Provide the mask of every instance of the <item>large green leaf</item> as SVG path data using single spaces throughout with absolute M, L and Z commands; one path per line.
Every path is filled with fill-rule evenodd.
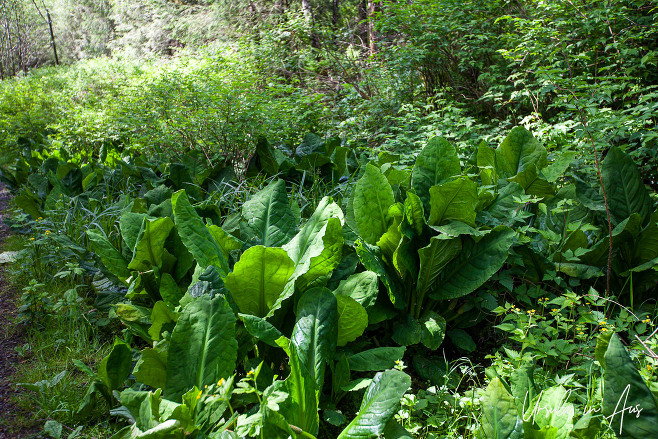
M 644 439 L 655 436 L 658 420 L 658 403 L 655 397 L 645 383 L 621 342 L 616 334 L 611 337 L 604 357 L 605 367 L 602 411 L 617 436 L 622 439 Z
M 318 412 L 319 390 L 317 389 L 315 379 L 306 368 L 301 365 L 300 357 L 301 355 L 295 345 L 290 343 L 290 374 L 286 380 L 287 389 L 292 401 L 292 404 L 289 411 L 285 413 L 286 418 L 293 424 L 301 429 L 314 435 L 319 431 L 319 416 Z
M 514 176 L 528 168 L 535 166 L 540 170 L 547 165 L 547 154 L 545 149 L 534 137 L 531 132 L 522 127 L 514 127 L 496 151 L 496 163 L 499 168 L 500 175 L 507 178 Z
M 645 187 L 636 165 L 630 157 L 616 147 L 612 147 L 608 152 L 601 166 L 601 173 L 607 197 L 610 212 L 615 222 L 620 222 L 634 213 L 639 213 L 643 221 L 653 210 L 653 204 Z
M 511 182 L 504 186 L 496 196 L 496 197 L 487 208 L 488 212 L 496 219 L 503 221 L 510 217 L 510 213 L 520 208 L 520 206 L 517 202 L 516 199 L 520 198 L 524 193 L 523 187 L 515 182 Z
M 496 150 L 486 145 L 486 143 L 481 143 L 478 147 L 476 160 L 477 162 L 477 166 L 480 172 L 480 176 L 483 185 L 496 185 L 499 179 L 499 175 Z
M 299 358 L 301 367 L 307 370 L 308 374 L 314 379 L 317 389 L 321 389 L 324 381 L 324 373 L 327 360 L 332 359 L 336 348 L 338 315 L 336 298 L 327 288 L 314 288 L 303 294 L 297 306 L 297 320 L 291 338 L 291 345 L 295 345 Z
M 362 335 L 368 324 L 368 316 L 365 308 L 350 296 L 342 295 L 336 295 L 337 302 L 338 318 L 337 346 L 343 346 L 350 342 L 355 340 Z
M 233 374 L 237 355 L 237 341 L 235 337 L 235 326 L 236 318 L 226 299 L 220 296 L 212 298 L 208 295 L 203 295 L 188 304 L 184 309 L 172 333 L 167 358 L 167 378 L 165 390 L 165 397 L 173 401 L 180 401 L 182 395 L 195 386 L 200 389 L 217 382 L 221 378 L 226 378 Z
M 130 346 L 122 340 L 116 338 L 112 350 L 108 356 L 104 357 L 98 367 L 98 375 L 110 391 L 123 388 L 123 383 L 128 377 L 130 373 L 132 365 L 132 352 Z
M 394 196 L 391 186 L 378 168 L 371 164 L 367 164 L 363 175 L 359 180 L 356 185 L 353 196 L 353 206 L 356 225 L 359 233 L 364 240 L 370 244 L 375 244 L 379 239 L 387 230 L 389 220 L 388 215 L 389 207 L 395 203 Z
M 549 183 L 540 170 L 538 170 L 536 166 L 528 166 L 527 168 L 520 172 L 515 176 L 508 179 L 521 185 L 526 193 L 532 195 L 540 197 L 552 197 L 555 193 L 555 188 L 553 184 Z
M 390 260 L 398 247 L 402 239 L 401 227 L 400 226 L 402 222 L 404 213 L 403 210 L 403 206 L 401 203 L 397 203 L 390 206 L 387 216 L 391 222 L 387 230 L 378 240 L 376 244 L 380 248 L 383 255 Z
M 461 165 L 455 147 L 444 138 L 435 137 L 429 140 L 427 144 L 419 154 L 415 162 L 412 172 L 412 179 L 411 184 L 416 194 L 422 200 L 425 211 L 429 212 L 430 200 L 429 189 L 433 186 L 438 185 L 461 173 Z
M 286 382 L 293 403 L 291 412 L 287 414 L 295 425 L 314 435 L 318 433 L 319 425 L 318 404 L 320 390 L 324 381 L 324 371 L 328 360 L 333 358 L 336 346 L 337 328 L 337 309 L 336 298 L 329 290 L 322 288 L 316 288 L 308 291 L 301 297 L 298 305 L 297 320 L 291 337 L 290 350 L 290 374 Z
M 517 411 L 515 401 L 497 376 L 490 383 L 481 398 L 482 416 L 480 421 L 481 425 L 481 433 L 482 439 L 523 439 L 523 419 Z
M 426 224 L 423 204 L 421 199 L 416 194 L 408 192 L 404 204 L 404 217 L 407 223 L 416 235 L 421 235 L 425 224 Z
M 226 232 L 220 227 L 216 225 L 211 225 L 207 227 L 209 231 L 215 240 L 222 250 L 225 258 L 228 260 L 231 251 L 240 249 L 243 244 L 234 237 Z
M 349 357 L 348 358 L 350 369 L 354 371 L 379 371 L 391 368 L 395 366 L 397 360 L 402 359 L 406 349 L 403 345 L 402 347 L 385 347 L 375 348 L 360 352 Z
M 514 241 L 515 233 L 509 227 L 499 226 L 476 243 L 470 236 L 464 239 L 461 253 L 444 268 L 437 284 L 437 288 L 429 294 L 434 300 L 444 300 L 457 298 L 470 293 L 480 286 L 501 268 L 507 258 L 510 247 Z
M 139 234 L 134 248 L 133 257 L 128 266 L 129 269 L 140 271 L 147 271 L 155 267 L 161 267 L 162 259 L 165 242 L 174 225 L 170 218 L 160 218 L 154 219 L 144 218 L 142 228 Z
M 242 210 L 242 214 L 249 224 L 255 231 L 262 244 L 266 246 L 281 246 L 290 240 L 297 233 L 297 224 L 288 200 L 285 181 L 279 178 L 251 197 L 248 201 L 243 204 Z
M 359 240 L 356 247 L 356 252 L 365 268 L 377 274 L 387 290 L 390 299 L 395 308 L 399 309 L 403 309 L 406 304 L 401 289 L 400 284 L 396 281 L 396 277 L 390 274 L 382 259 L 379 247 L 369 245 Z
M 561 386 L 555 386 L 544 390 L 540 394 L 530 405 L 524 415 L 524 419 L 529 421 L 524 422 L 524 429 L 526 433 L 535 433 L 534 437 L 542 437 L 542 433 L 547 432 L 551 433 L 543 436 L 547 438 L 562 439 L 568 439 L 571 431 L 574 425 L 573 420 L 575 413 L 574 404 L 566 402 L 570 395 L 565 388 Z
M 119 278 L 124 280 L 130 277 L 130 271 L 128 267 L 128 263 L 121 254 L 105 237 L 101 232 L 94 230 L 87 230 L 87 235 L 91 243 L 92 249 L 100 258 L 102 263 L 108 270 Z
M 275 347 L 279 347 L 277 341 L 284 337 L 280 331 L 265 319 L 253 315 L 245 314 L 240 314 L 239 317 L 244 322 L 245 328 L 249 334 L 269 345 Z
M 436 350 L 440 346 L 444 339 L 446 331 L 446 322 L 444 318 L 433 311 L 423 316 L 420 322 L 421 326 L 421 341 L 423 345 L 432 350 Z
M 374 305 L 377 298 L 379 287 L 379 279 L 376 273 L 369 271 L 365 271 L 352 275 L 348 278 L 340 282 L 339 287 L 333 292 L 337 295 L 344 295 L 352 298 L 365 307 L 368 307 Z
M 131 212 L 127 212 L 122 214 L 119 220 L 121 235 L 128 248 L 132 251 L 136 244 L 142 226 L 143 220 L 146 216 L 145 214 Z
M 418 254 L 420 259 L 420 268 L 416 288 L 416 294 L 417 306 L 420 308 L 426 293 L 431 288 L 443 269 L 460 251 L 462 246 L 460 238 L 445 239 L 441 239 L 435 236 L 430 239 L 430 244 L 418 250 Z
M 259 246 L 251 247 L 242 254 L 239 261 L 235 264 L 233 272 L 226 276 L 225 285 L 241 312 L 261 317 L 266 316 L 281 294 L 294 271 L 295 267 L 285 250 L 279 248 Z
M 478 204 L 478 197 L 476 183 L 467 177 L 461 177 L 438 186 L 433 186 L 429 189 L 430 199 L 430 213 L 429 224 L 438 226 L 448 221 L 453 220 L 460 221 L 475 227 L 476 208 Z
M 194 257 L 198 265 L 205 268 L 211 265 L 217 266 L 224 276 L 229 271 L 228 264 L 221 248 L 203 222 L 193 207 L 190 203 L 185 191 L 182 190 L 175 193 L 172 197 L 172 202 L 174 213 L 174 218 L 178 233 L 185 246 Z
M 296 285 L 299 290 L 304 290 L 306 287 L 314 285 L 320 280 L 326 278 L 338 265 L 342 259 L 343 247 L 343 232 L 341 222 L 338 218 L 329 218 L 322 238 L 323 246 L 322 252 L 319 255 L 312 257 L 307 271 L 297 279 Z
M 359 411 L 356 416 L 337 438 L 342 439 L 367 439 L 376 437 L 382 434 L 387 424 L 399 408 L 400 400 L 411 384 L 411 378 L 403 372 L 396 370 L 388 370 L 376 374 L 364 395 Z
M 166 384 L 167 369 L 166 358 L 166 352 L 163 353 L 155 349 L 145 348 L 147 349 L 142 350 L 140 359 L 137 363 L 133 372 L 137 382 L 145 384 L 154 388 L 164 388 Z

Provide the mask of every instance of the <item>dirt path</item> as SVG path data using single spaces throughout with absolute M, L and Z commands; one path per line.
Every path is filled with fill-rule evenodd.
M 15 316 L 17 312 L 16 305 L 19 293 L 11 288 L 4 280 L 4 268 L 0 264 L 0 439 L 20 438 L 32 436 L 28 433 L 17 432 L 9 427 L 21 415 L 9 400 L 16 392 L 15 387 L 11 382 L 14 366 L 19 359 L 15 347 L 22 343 L 22 335 L 14 322 Z M 3 221 L 9 200 L 9 192 L 0 183 L 0 243 L 8 236 L 9 231 Z

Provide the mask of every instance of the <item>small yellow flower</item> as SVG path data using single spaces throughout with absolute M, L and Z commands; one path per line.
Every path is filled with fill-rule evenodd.
M 45 234 L 48 235 L 52 232 L 50 230 L 46 230 Z
M 196 398 L 198 401 L 202 395 L 203 392 L 201 391 L 200 390 Z
M 224 381 L 224 378 L 222 378 L 217 382 L 217 386 L 219 386 L 223 385 Z
M 601 328 L 601 332 L 607 332 L 607 328 L 603 327 Z
M 552 309 L 551 312 L 556 313 L 558 313 L 558 309 Z
M 251 376 L 254 375 L 254 371 L 253 370 L 249 370 L 251 371 L 247 372 L 247 376 Z
M 33 237 L 31 237 L 30 240 L 33 241 L 36 239 Z
M 651 371 L 652 371 L 653 368 L 651 364 L 648 364 L 647 367 L 648 370 Z
M 208 385 L 204 385 L 206 386 L 203 388 L 207 389 L 208 387 Z

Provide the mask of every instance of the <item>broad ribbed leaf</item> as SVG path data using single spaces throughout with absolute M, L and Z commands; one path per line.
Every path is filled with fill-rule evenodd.
M 540 170 L 547 165 L 547 154 L 545 149 L 534 137 L 531 132 L 522 127 L 514 127 L 496 151 L 496 163 L 502 176 L 506 178 L 512 177 L 530 167 L 535 166 Z
M 475 183 L 467 177 L 461 177 L 438 186 L 434 186 L 429 189 L 430 199 L 430 213 L 429 224 L 438 226 L 445 222 L 452 220 L 460 221 L 475 227 L 476 208 L 478 204 L 477 188 Z
M 183 293 L 172 276 L 168 273 L 163 273 L 161 277 L 159 291 L 162 298 L 165 303 L 172 308 L 178 306 L 181 299 L 183 297 Z
M 235 264 L 233 272 L 226 276 L 225 285 L 241 312 L 261 317 L 266 316 L 281 294 L 294 271 L 294 264 L 284 249 L 279 248 L 259 246 L 251 247 L 242 254 L 239 261 Z
M 306 369 L 315 382 L 317 389 L 321 389 L 324 381 L 324 373 L 327 360 L 332 359 L 336 348 L 338 315 L 336 298 L 327 288 L 314 288 L 303 294 L 297 306 L 297 320 L 291 338 L 291 345 L 295 345 L 299 358 L 301 367 Z
M 297 233 L 297 224 L 289 204 L 284 180 L 278 179 L 251 197 L 248 201 L 243 204 L 242 210 L 242 214 L 249 224 L 255 231 L 262 244 L 266 246 L 281 246 L 290 240 Z
M 137 382 L 142 383 L 157 389 L 165 387 L 167 374 L 166 353 L 162 353 L 155 349 L 145 348 L 147 349 L 142 350 L 140 359 L 137 363 L 133 372 Z
M 327 227 L 330 218 L 336 218 L 343 221 L 343 214 L 339 206 L 329 197 L 324 197 L 319 204 L 312 216 L 292 240 L 283 246 L 295 265 L 295 270 L 293 278 L 295 279 L 308 271 L 311 265 L 312 259 L 320 255 L 324 249 L 324 237 Z
M 616 147 L 612 147 L 607 154 L 601 166 L 601 174 L 606 192 L 610 212 L 616 222 L 620 222 L 634 213 L 640 214 L 643 222 L 651 212 L 653 204 L 645 187 L 636 165 L 630 157 Z
M 446 181 L 452 177 L 461 173 L 461 165 L 455 147 L 444 138 L 436 137 L 429 140 L 427 144 L 419 154 L 414 165 L 412 172 L 412 187 L 417 195 L 422 200 L 425 211 L 429 212 L 430 200 L 429 189 L 433 186 L 438 185 Z
M 408 346 L 416 344 L 420 342 L 422 329 L 420 324 L 416 318 L 409 314 L 406 313 L 401 315 L 397 322 L 395 323 L 393 333 L 391 337 L 394 342 L 402 346 Z
M 422 304 L 422 300 L 437 278 L 445 267 L 461 250 L 461 238 L 441 239 L 435 236 L 432 237 L 428 246 L 419 249 L 418 253 L 420 260 L 420 267 L 416 289 L 416 296 L 420 307 Z
M 114 343 L 112 350 L 108 356 L 104 357 L 98 367 L 98 375 L 110 391 L 123 388 L 123 384 L 130 374 L 132 363 L 132 353 L 130 345 L 116 337 Z
M 658 402 L 643 380 L 616 333 L 610 340 L 604 359 L 605 363 L 604 388 L 602 411 L 605 417 L 611 422 L 611 427 L 619 439 L 644 439 L 655 436 L 658 420 Z M 641 409 L 640 413 L 628 411 L 632 409 Z M 623 408 L 627 411 L 621 414 Z
M 277 340 L 284 336 L 277 328 L 263 318 L 247 314 L 240 314 L 239 317 L 244 322 L 245 328 L 250 335 L 271 346 L 278 347 Z
M 371 271 L 364 271 L 364 272 L 353 274 L 347 279 L 341 281 L 338 287 L 333 294 L 349 296 L 365 307 L 374 306 L 379 289 L 379 280 L 377 274 Z
M 364 307 L 351 297 L 344 295 L 336 295 L 337 302 L 338 318 L 337 346 L 343 346 L 350 342 L 355 340 L 362 335 L 368 324 L 368 316 Z
M 319 413 L 318 409 L 319 393 L 314 378 L 306 368 L 301 365 L 300 357 L 301 355 L 295 345 L 291 343 L 289 347 L 290 351 L 290 374 L 286 380 L 286 386 L 292 402 L 290 409 L 285 414 L 288 421 L 305 431 L 315 435 L 319 429 Z
M 423 345 L 432 350 L 436 350 L 444 340 L 446 328 L 446 322 L 443 317 L 432 311 L 423 317 L 420 322 L 421 326 L 421 341 Z
M 477 166 L 480 171 L 480 176 L 483 185 L 493 185 L 497 184 L 499 178 L 498 171 L 499 165 L 498 167 L 496 150 L 486 145 L 486 143 L 481 143 L 478 148 L 477 153 Z
M 396 370 L 388 370 L 376 374 L 372 381 L 363 398 L 361 406 L 356 416 L 352 421 L 341 433 L 337 438 L 342 439 L 369 439 L 382 434 L 387 424 L 399 408 L 400 400 L 411 384 L 411 378 L 403 372 Z
M 310 264 L 308 270 L 297 279 L 296 285 L 299 290 L 303 290 L 309 286 L 315 285 L 314 283 L 330 274 L 339 263 L 342 258 L 343 244 L 343 234 L 341 222 L 338 218 L 329 218 L 324 234 L 322 238 L 323 246 L 322 252 L 318 255 L 311 258 Z
M 360 241 L 356 245 L 356 252 L 365 268 L 377 274 L 387 290 L 390 299 L 395 308 L 402 309 L 405 307 L 405 300 L 402 293 L 400 284 L 396 281 L 395 277 L 388 272 L 386 266 L 382 260 L 379 248 Z
M 143 220 L 146 216 L 145 214 L 130 212 L 126 212 L 121 215 L 120 220 L 120 227 L 121 235 L 128 248 L 132 251 L 135 246 L 142 226 Z
M 564 387 L 560 386 L 556 386 L 542 390 L 539 396 L 527 409 L 524 418 L 531 421 L 523 423 L 527 434 L 531 430 L 541 432 L 553 430 L 555 433 L 554 438 L 559 439 L 568 439 L 574 425 L 573 420 L 575 412 L 574 404 L 566 402 L 570 395 Z
M 528 194 L 540 197 L 550 197 L 555 195 L 555 188 L 553 184 L 549 183 L 546 178 L 542 175 L 541 171 L 537 170 L 536 166 L 528 166 L 527 168 L 520 172 L 515 176 L 510 178 L 509 180 L 520 184 L 523 188 L 526 194 Z
M 502 220 L 509 218 L 511 212 L 519 208 L 519 205 L 515 199 L 521 197 L 524 193 L 523 187 L 515 182 L 511 182 L 503 187 L 492 202 L 487 209 L 490 214 L 495 218 Z
M 421 235 L 423 231 L 423 228 L 426 222 L 425 219 L 424 208 L 421 200 L 415 193 L 408 192 L 404 204 L 404 215 L 406 220 L 410 226 L 417 235 Z
M 228 302 L 223 297 L 218 296 L 213 299 L 208 295 L 203 295 L 188 304 L 184 309 L 172 333 L 167 359 L 167 378 L 165 390 L 165 397 L 173 401 L 180 401 L 183 394 L 195 386 L 200 389 L 217 382 L 221 378 L 226 378 L 233 374 L 237 355 L 237 342 L 235 336 L 235 316 Z
M 507 258 L 509 250 L 514 240 L 515 232 L 509 228 L 504 226 L 499 226 L 476 243 L 472 238 L 468 237 L 463 238 L 462 250 L 457 257 L 450 262 L 443 270 L 436 288 L 430 295 L 434 300 L 446 300 L 461 297 L 472 292 L 486 281 L 501 268 Z
M 205 268 L 211 265 L 217 266 L 221 271 L 223 276 L 229 271 L 228 264 L 221 248 L 203 222 L 191 204 L 184 190 L 175 193 L 172 197 L 172 202 L 174 213 L 174 218 L 178 233 L 182 241 L 186 247 L 194 257 L 198 265 Z
M 111 243 L 99 231 L 93 230 L 87 230 L 87 235 L 92 245 L 92 249 L 99 257 L 104 266 L 113 274 L 123 280 L 127 279 L 130 275 L 130 271 L 128 267 L 128 262 L 123 257 L 119 251 L 113 247 Z
M 379 371 L 391 368 L 395 366 L 397 360 L 402 359 L 406 349 L 403 345 L 402 347 L 385 347 L 375 348 L 360 352 L 349 357 L 348 358 L 350 369 L 354 371 Z
M 242 243 L 233 236 L 227 233 L 220 227 L 216 225 L 211 225 L 207 227 L 215 241 L 221 248 L 225 258 L 228 260 L 230 251 L 241 249 Z
M 390 206 L 394 204 L 394 195 L 391 187 L 387 180 L 376 166 L 367 164 L 363 175 L 356 184 L 353 197 L 353 206 L 356 225 L 360 235 L 368 244 L 375 244 L 386 231 L 388 226 L 388 211 Z
M 398 247 L 402 238 L 400 225 L 403 219 L 404 212 L 403 211 L 403 206 L 401 203 L 397 203 L 390 206 L 388 213 L 388 217 L 390 221 L 390 224 L 387 230 L 377 241 L 377 245 L 381 250 L 383 255 L 391 260 L 395 251 Z
M 147 271 L 155 267 L 159 267 L 162 262 L 162 258 L 165 242 L 174 225 L 170 218 L 162 218 L 152 219 L 144 218 L 142 228 L 138 236 L 134 249 L 133 257 L 127 268 L 134 270 Z
M 514 400 L 498 377 L 495 377 L 487 387 L 485 392 L 481 398 L 482 416 L 481 421 L 481 434 L 483 439 L 523 439 L 523 419 L 519 414 Z

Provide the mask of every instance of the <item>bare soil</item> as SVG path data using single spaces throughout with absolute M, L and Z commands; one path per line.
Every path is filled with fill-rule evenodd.
M 34 437 L 34 431 L 24 430 L 21 420 L 26 418 L 25 414 L 11 403 L 11 399 L 18 391 L 12 380 L 15 365 L 21 360 L 15 348 L 23 343 L 24 336 L 22 328 L 16 324 L 18 293 L 5 279 L 5 268 L 0 264 L 0 439 L 8 439 Z M 4 222 L 10 197 L 8 190 L 0 183 L 0 242 L 4 241 L 10 233 Z

